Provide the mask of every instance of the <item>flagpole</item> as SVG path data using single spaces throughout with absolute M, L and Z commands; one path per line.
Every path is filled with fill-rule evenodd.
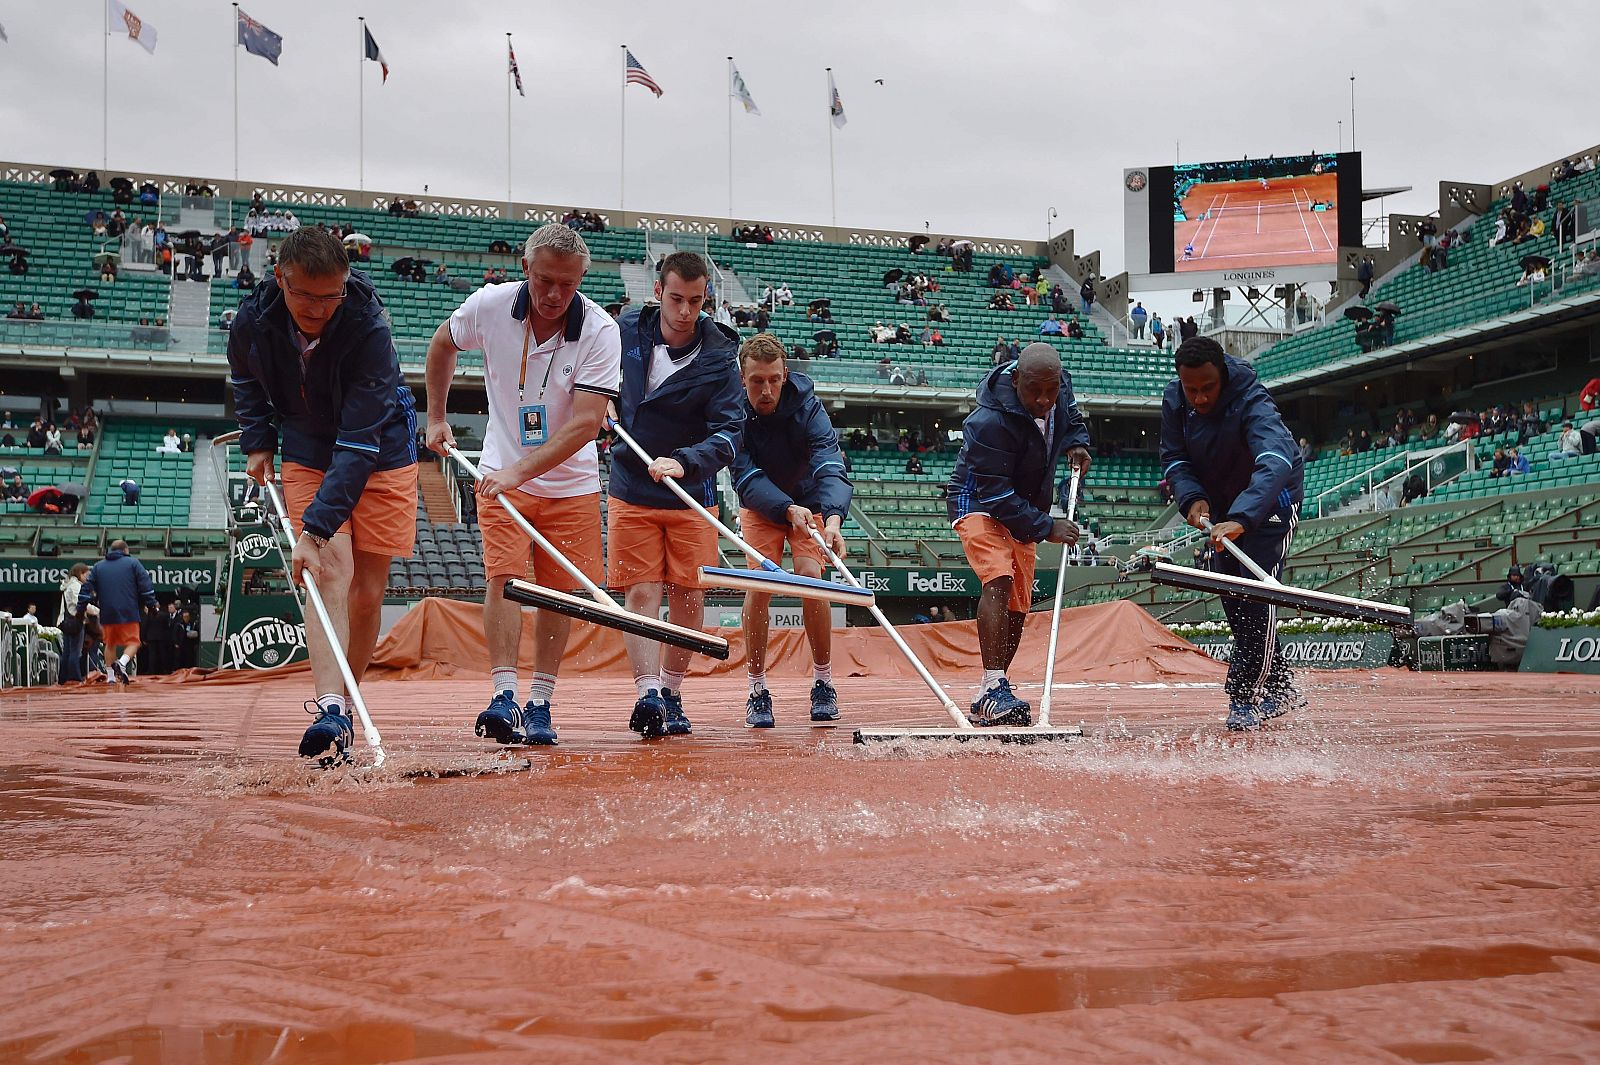
M 358 30 L 360 37 L 358 56 L 358 191 L 364 194 L 364 76 L 363 70 L 365 59 L 365 34 L 364 17 L 358 16 Z
M 834 150 L 834 132 L 836 124 L 833 117 L 833 90 L 831 76 L 831 68 L 825 68 L 829 81 L 828 131 L 829 141 L 830 187 L 832 227 L 837 229 L 837 203 Z
M 506 151 L 507 173 L 507 203 L 506 218 L 509 223 L 512 219 L 513 210 L 512 185 L 512 88 L 513 76 L 510 69 L 510 57 L 514 54 L 512 46 L 512 34 L 507 31 L 508 58 L 506 78 L 507 101 L 506 110 Z
M 728 61 L 727 109 L 728 117 L 728 217 L 731 231 L 733 223 L 733 186 L 734 182 L 733 161 L 733 114 L 732 110 L 733 88 L 733 74 L 734 68 L 733 57 L 729 56 Z
M 626 130 L 627 44 L 622 44 L 621 48 L 623 52 L 623 77 L 621 81 L 620 109 L 619 182 L 619 199 L 618 203 L 619 215 L 625 214 L 625 178 Z
M 233 3 L 232 45 L 233 61 L 233 150 L 234 158 L 233 177 L 236 186 L 239 179 L 239 132 L 238 109 L 238 45 L 239 3 Z
M 110 30 L 106 22 L 109 12 L 109 7 L 102 15 L 103 61 L 103 98 L 102 121 L 102 149 L 103 153 L 102 170 L 108 170 L 108 142 L 109 76 L 108 70 L 109 62 L 109 42 Z

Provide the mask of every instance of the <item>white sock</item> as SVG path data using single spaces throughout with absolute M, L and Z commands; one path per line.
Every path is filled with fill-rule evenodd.
M 657 675 L 635 676 L 636 693 L 638 698 L 643 698 L 652 691 L 659 693 L 661 686 L 661 678 Z
M 131 660 L 131 656 L 125 652 L 124 654 L 118 657 L 117 662 L 125 668 Z
M 1005 670 L 991 670 L 985 669 L 983 678 L 982 691 L 986 692 L 997 686 L 999 682 L 1005 679 Z
M 813 677 L 814 681 L 822 681 L 831 684 L 832 680 L 831 659 L 829 662 L 820 664 L 813 663 Z
M 664 668 L 660 676 L 663 691 L 679 692 L 682 687 L 685 675 L 682 671 L 675 673 Z
M 751 695 L 758 694 L 766 690 L 766 676 L 764 672 L 760 674 L 747 674 Z
M 529 698 L 529 703 L 552 703 L 557 677 L 550 674 L 535 672 L 530 685 Z
M 319 696 L 316 701 L 322 709 L 335 711 L 341 714 L 345 713 L 346 708 L 344 695 L 330 693 Z
M 494 667 L 491 672 L 492 694 L 497 694 L 503 691 L 510 691 L 514 696 L 520 686 L 516 667 Z

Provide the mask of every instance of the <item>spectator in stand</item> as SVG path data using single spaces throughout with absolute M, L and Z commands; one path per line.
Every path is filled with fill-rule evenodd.
M 223 276 L 224 267 L 228 257 L 228 240 L 226 234 L 218 233 L 211 242 L 208 249 L 212 258 L 213 274 L 218 277 Z
M 5 220 L 4 215 L 0 215 L 0 242 L 6 241 L 9 237 L 9 227 Z
M 45 432 L 43 423 L 36 418 L 30 425 L 28 432 L 26 446 L 31 449 L 42 450 L 45 445 Z
M 933 346 L 944 346 L 945 341 L 941 333 L 937 328 L 932 328 L 929 343 Z
M 138 482 L 129 478 L 125 478 L 117 485 L 123 494 L 123 506 L 136 506 L 140 499 L 140 486 Z
M 1148 319 L 1149 313 L 1142 305 L 1142 301 L 1136 301 L 1134 308 L 1129 312 L 1130 334 L 1133 339 L 1143 339 L 1145 335 L 1145 330 Z
M 905 345 L 913 343 L 914 338 L 908 326 L 904 323 L 899 323 L 895 329 L 892 341 L 894 343 Z
M 1541 184 L 1536 187 L 1532 198 L 1531 209 L 1533 213 L 1540 213 L 1547 209 L 1550 192 L 1548 184 Z
M 945 306 L 941 303 L 935 303 L 930 306 L 927 312 L 927 317 L 929 321 L 940 323 L 949 323 L 950 319 L 949 313 Z
M 1053 313 L 1059 317 L 1068 314 L 1071 309 L 1069 299 L 1065 291 L 1060 285 L 1051 288 L 1049 302 Z
M 92 449 L 96 438 L 95 426 L 86 423 L 80 426 L 77 432 L 77 449 L 80 451 Z
M 1062 336 L 1063 332 L 1061 324 L 1055 316 L 1051 315 L 1040 325 L 1038 331 L 1041 336 Z
M 1585 412 L 1595 410 L 1600 407 L 1600 375 L 1585 384 L 1580 392 L 1579 399 L 1580 409 Z
M 64 450 L 63 438 L 59 428 L 52 423 L 47 423 L 45 427 L 45 441 L 43 450 L 46 455 L 61 455 Z
M 1198 328 L 1192 316 L 1177 319 L 1177 325 L 1179 333 L 1179 343 L 1198 335 Z M 1300 296 L 1305 297 L 1304 291 Z
M 1437 414 L 1430 413 L 1427 419 L 1423 424 L 1419 432 L 1419 439 L 1425 441 L 1430 441 L 1436 438 L 1439 434 L 1439 424 Z
M 122 210 L 116 209 L 108 221 L 106 228 L 108 237 L 119 238 L 127 231 L 127 222 Z
M 769 331 L 771 319 L 771 312 L 764 306 L 758 306 L 755 313 L 754 320 L 755 331 L 759 333 Z M 827 319 L 831 323 L 831 316 Z
M 1506 476 L 1510 469 L 1511 461 L 1502 447 L 1498 447 L 1494 449 L 1489 477 L 1496 478 Z
M 1600 273 L 1600 250 L 1592 249 L 1585 255 L 1579 254 L 1573 270 L 1573 276 L 1585 276 L 1596 273 Z
M 1085 335 L 1080 322 L 1076 316 L 1069 315 L 1065 327 L 1065 335 L 1071 339 L 1083 339 Z
M 994 365 L 1000 365 L 1009 360 L 1009 345 L 1007 341 L 1003 336 L 999 336 L 991 351 L 991 358 Z
M 1508 472 L 1513 475 L 1524 475 L 1529 473 L 1531 468 L 1528 460 L 1518 447 L 1511 447 L 1507 452 L 1509 460 Z
M 1530 206 L 1527 194 L 1521 181 L 1516 181 L 1513 185 L 1511 192 L 1511 209 L 1514 214 L 1525 215 L 1529 213 Z
M 905 469 L 905 473 L 909 475 L 921 475 L 925 473 L 925 469 L 920 457 L 916 454 L 911 454 L 906 463 Z
M 1159 350 L 1164 348 L 1166 337 L 1166 330 L 1159 313 L 1151 317 L 1149 325 L 1154 346 Z
M 1488 247 L 1494 247 L 1507 240 L 1510 232 L 1510 225 L 1511 215 L 1509 209 L 1503 208 L 1496 219 L 1494 232 L 1488 243 Z
M 27 311 L 24 302 L 17 301 L 12 312 L 8 313 L 7 320 L 27 320 Z
M 919 342 L 924 346 L 931 346 L 932 342 L 932 332 L 929 326 L 925 322 L 918 337 Z
M 1357 270 L 1357 280 L 1362 285 L 1357 297 L 1364 300 L 1371 290 L 1375 275 L 1375 260 L 1370 254 L 1362 258 Z
M 792 292 L 786 282 L 781 282 L 775 292 L 775 298 L 779 306 L 792 306 L 794 302 L 794 298 Z
M 75 319 L 88 320 L 95 317 L 95 309 L 86 297 L 79 297 L 71 309 L 71 314 Z
M 1367 429 L 1363 429 L 1356 435 L 1354 449 L 1356 453 L 1361 454 L 1369 452 L 1373 449 L 1373 442 Z
M 1304 463 L 1309 464 L 1313 456 L 1314 448 L 1307 437 L 1301 437 L 1298 441 L 1298 445 L 1300 449 Z
M 180 449 L 180 438 L 175 429 L 169 428 L 163 438 L 161 445 L 156 448 L 157 453 L 178 453 Z
M 254 289 L 257 283 L 257 279 L 247 262 L 241 264 L 238 272 L 235 276 L 231 286 L 236 289 L 248 291 Z
M 1564 461 L 1568 459 L 1581 456 L 1583 452 L 1583 443 L 1581 434 L 1574 426 L 1573 421 L 1568 420 L 1562 424 L 1562 433 L 1558 442 L 1558 450 L 1551 454 L 1551 459 L 1557 461 Z
M 9 480 L 4 485 L 4 500 L 9 501 L 25 502 L 30 492 L 19 471 L 13 472 Z
M 1008 346 L 1007 361 L 1014 361 L 1019 358 L 1022 350 L 1022 346 L 1019 339 L 1013 339 Z
M 1545 427 L 1537 411 L 1534 402 L 1526 401 L 1523 405 L 1521 416 L 1518 423 L 1518 445 L 1526 445 L 1529 440 L 1544 433 Z
M 1092 274 L 1087 276 L 1080 286 L 1079 293 L 1082 309 L 1082 313 L 1086 316 L 1090 315 L 1095 298 L 1094 278 Z
M 1015 310 L 1013 302 L 1007 292 L 1003 291 L 996 291 L 991 297 L 988 306 L 990 310 L 1007 311 Z

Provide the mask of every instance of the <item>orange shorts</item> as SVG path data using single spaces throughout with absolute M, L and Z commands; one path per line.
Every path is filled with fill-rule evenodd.
M 608 525 L 609 583 L 611 587 L 627 588 L 640 583 L 662 582 L 682 587 L 699 588 L 699 567 L 718 565 L 718 532 L 693 511 L 652 508 L 631 504 L 612 495 L 608 502 Z
M 141 642 L 141 625 L 137 622 L 132 623 L 102 624 L 102 637 L 104 646 L 108 649 L 119 647 L 124 647 Z
M 820 569 L 825 569 L 822 552 L 809 536 L 797 533 L 790 524 L 775 524 L 753 510 L 741 507 L 739 511 L 739 530 L 744 539 L 765 557 L 776 563 L 782 564 L 785 542 L 789 545 L 790 551 L 796 563 L 803 558 L 813 560 Z M 823 528 L 821 518 L 814 516 L 813 523 L 819 531 Z M 749 568 L 759 568 L 752 559 Z
M 1013 581 L 1007 609 L 1014 613 L 1025 613 L 1030 610 L 1037 551 L 1036 545 L 1019 543 L 1000 522 L 985 514 L 972 513 L 959 518 L 955 527 L 968 560 L 983 585 L 1002 577 L 1011 577 Z
M 519 513 L 562 554 L 597 585 L 603 580 L 601 561 L 602 547 L 599 493 L 559 498 L 538 497 L 516 489 L 506 493 L 503 498 L 512 502 Z M 531 551 L 533 581 L 544 587 L 565 592 L 581 586 L 544 550 L 533 550 L 532 541 L 498 501 L 478 497 L 478 519 L 484 546 L 485 577 L 528 577 Z
M 351 536 L 353 550 L 402 558 L 413 554 L 417 511 L 417 468 L 414 464 L 400 469 L 373 472 L 369 477 L 350 518 L 337 532 Z M 324 477 L 323 471 L 284 461 L 281 470 L 286 505 L 295 534 L 302 533 L 300 519 L 304 511 L 313 501 Z

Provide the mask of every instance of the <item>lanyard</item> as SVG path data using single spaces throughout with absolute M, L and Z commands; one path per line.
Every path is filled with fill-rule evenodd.
M 529 313 L 525 321 L 524 341 L 522 349 L 522 359 L 519 380 L 519 405 L 525 398 L 525 391 L 529 350 L 532 333 L 532 309 L 530 304 Z M 555 348 L 551 350 L 545 374 L 539 390 L 538 401 L 542 402 L 557 354 L 566 341 L 563 333 Z

